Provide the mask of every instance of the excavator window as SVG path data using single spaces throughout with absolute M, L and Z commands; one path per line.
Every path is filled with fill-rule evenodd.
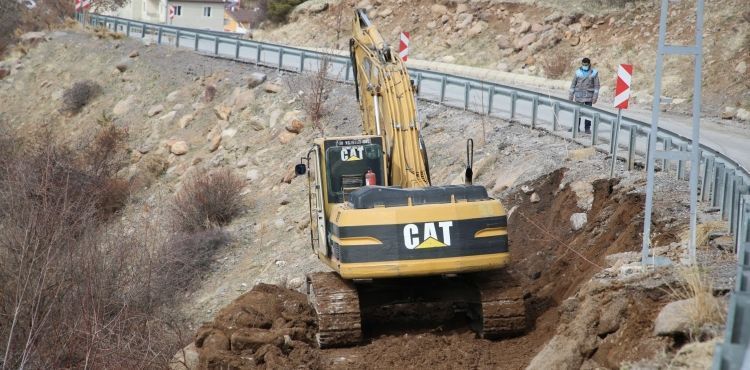
M 349 193 L 365 185 L 365 175 L 369 169 L 375 173 L 377 185 L 384 185 L 383 179 L 382 150 L 381 146 L 376 144 L 362 144 L 364 145 L 342 146 L 329 147 L 326 151 L 326 160 L 328 167 L 328 201 L 331 203 L 342 203 L 347 201 Z

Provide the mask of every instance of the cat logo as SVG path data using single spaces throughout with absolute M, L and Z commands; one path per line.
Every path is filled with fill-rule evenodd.
M 445 247 L 451 245 L 450 229 L 453 225 L 453 221 L 445 221 L 434 223 L 426 223 L 422 225 L 412 224 L 405 225 L 403 231 L 405 247 L 409 249 L 423 249 Z M 438 228 L 441 232 L 441 237 L 438 237 Z
M 364 151 L 364 146 L 360 145 L 361 146 L 348 146 L 342 147 L 341 152 L 341 161 L 357 161 L 362 159 Z

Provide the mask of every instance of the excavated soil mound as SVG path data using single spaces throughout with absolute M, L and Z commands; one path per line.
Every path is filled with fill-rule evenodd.
M 318 368 L 318 353 L 313 348 L 315 329 L 316 331 L 314 312 L 308 304 L 304 294 L 274 285 L 260 284 L 220 311 L 214 321 L 203 325 L 198 331 L 195 342 L 199 355 L 200 367 L 210 369 L 261 369 Z

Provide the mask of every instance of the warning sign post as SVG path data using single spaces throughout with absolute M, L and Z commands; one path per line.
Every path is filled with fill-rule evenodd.
M 617 72 L 617 79 L 615 89 L 614 107 L 618 109 L 617 120 L 612 128 L 611 143 L 612 161 L 610 171 L 610 178 L 614 176 L 614 171 L 617 158 L 617 154 L 619 135 L 622 113 L 622 109 L 627 109 L 630 93 L 630 89 L 632 78 L 633 66 L 629 64 L 619 64 Z

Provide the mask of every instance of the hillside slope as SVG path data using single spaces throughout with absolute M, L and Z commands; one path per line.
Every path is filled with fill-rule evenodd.
M 350 35 L 351 9 L 358 7 L 366 9 L 387 40 L 397 47 L 399 32 L 407 31 L 411 33 L 410 57 L 568 80 L 582 57 L 588 56 L 601 72 L 602 94 L 607 97 L 613 92 L 617 65 L 622 63 L 634 64 L 633 94 L 637 103 L 648 106 L 651 100 L 658 33 L 659 5 L 654 1 L 600 1 L 570 2 L 551 0 L 534 1 L 458 0 L 429 1 L 375 0 L 350 1 L 336 0 L 311 0 L 299 6 L 293 14 L 289 23 L 281 26 L 268 25 L 254 32 L 254 38 L 307 46 L 346 49 Z M 750 59 L 750 11 L 745 0 L 706 1 L 704 26 L 703 113 L 716 116 L 726 108 L 731 112 L 738 107 L 750 111 L 750 83 L 747 76 Z M 672 99 L 668 109 L 688 112 L 692 95 L 692 57 L 669 57 L 665 65 L 663 95 Z M 686 45 L 693 43 L 694 1 L 671 2 L 668 43 Z M 746 122 L 750 118 L 743 112 Z

